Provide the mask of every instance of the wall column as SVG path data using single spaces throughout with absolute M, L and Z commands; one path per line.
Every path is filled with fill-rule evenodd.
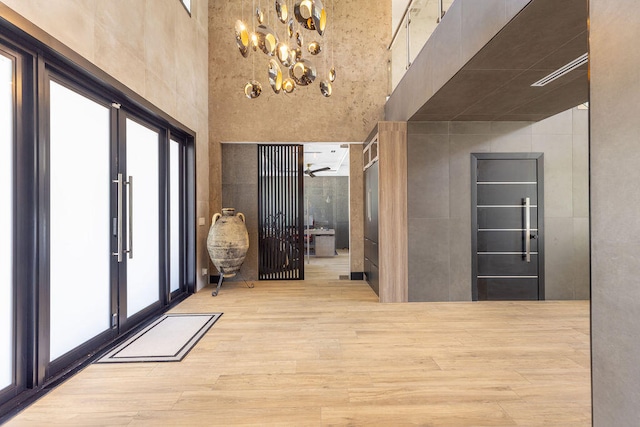
M 637 48 L 637 41 L 640 37 L 640 17 L 637 0 L 590 0 L 590 129 L 591 203 L 592 333 L 593 426 L 626 426 L 637 425 L 640 415 L 640 365 L 637 360 L 640 355 L 640 240 L 640 166 L 640 121 L 637 107 L 640 103 L 640 52 Z

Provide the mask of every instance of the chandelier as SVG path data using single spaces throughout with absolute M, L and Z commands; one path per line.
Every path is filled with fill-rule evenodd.
M 333 64 L 333 53 L 331 49 L 331 66 L 327 65 L 329 54 L 320 41 L 327 31 L 327 11 L 321 0 L 293 0 L 293 10 L 288 5 L 289 0 L 275 0 L 274 8 L 267 11 L 266 17 L 261 5 L 261 0 L 257 8 L 253 0 L 252 15 L 254 11 L 251 30 L 244 22 L 244 17 L 236 21 L 235 28 L 236 43 L 240 53 L 245 58 L 252 57 L 253 78 L 245 84 L 244 93 L 250 99 L 256 99 L 262 92 L 262 85 L 255 77 L 255 56 L 264 53 L 268 59 L 267 66 L 263 69 L 271 87 L 275 94 L 291 93 L 299 88 L 312 85 L 318 77 L 318 69 L 315 63 L 324 62 L 325 78 L 318 78 L 321 95 L 328 98 L 332 93 L 332 84 L 335 80 L 336 74 Z M 272 30 L 272 24 L 277 24 L 276 31 Z M 308 53 L 313 59 L 305 57 Z M 305 43 L 305 37 L 311 41 Z

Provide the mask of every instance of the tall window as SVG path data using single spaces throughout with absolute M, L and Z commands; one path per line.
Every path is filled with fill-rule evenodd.
M 54 360 L 110 327 L 110 204 L 110 113 L 109 109 L 51 80 L 50 87 L 50 216 L 50 257 L 51 339 L 50 360 Z
M 14 334 L 15 324 L 14 301 L 13 242 L 13 212 L 14 200 L 13 195 L 14 171 L 13 164 L 14 118 L 14 89 L 13 60 L 0 54 L 0 237 L 0 380 L 0 391 L 14 382 Z
M 182 266 L 181 259 L 180 237 L 181 233 L 180 219 L 181 215 L 180 190 L 181 185 L 180 156 L 180 143 L 171 138 L 169 153 L 169 176 L 170 224 L 170 291 L 173 292 L 179 290 L 181 285 L 181 270 Z

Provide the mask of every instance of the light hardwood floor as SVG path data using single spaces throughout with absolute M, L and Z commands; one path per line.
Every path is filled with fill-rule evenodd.
M 256 282 L 252 290 L 240 282 L 225 282 L 219 296 L 213 298 L 208 288 L 188 299 L 172 311 L 177 312 L 224 312 L 223 316 L 181 363 L 93 364 L 61 385 L 9 422 L 8 426 L 90 426 L 101 425 L 126 426 L 340 425 L 363 426 L 590 426 L 589 302 L 529 302 L 381 304 L 365 282 L 317 278 L 295 282 Z

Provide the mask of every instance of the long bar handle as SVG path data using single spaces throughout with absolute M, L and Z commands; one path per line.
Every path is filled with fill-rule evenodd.
M 526 252 L 525 257 L 526 262 L 530 263 L 531 261 L 531 211 L 530 199 L 528 196 L 525 200 L 525 229 L 524 233 L 525 247 Z
M 127 253 L 129 259 L 133 259 L 133 176 L 129 176 L 128 180 L 125 184 L 129 186 L 128 191 L 128 247 L 125 253 Z
M 117 248 L 117 252 L 113 252 L 112 255 L 117 257 L 117 261 L 118 263 L 122 262 L 123 258 L 122 226 L 122 214 L 123 192 L 123 175 L 119 172 L 116 179 L 111 182 L 117 184 L 117 207 L 116 228 Z

